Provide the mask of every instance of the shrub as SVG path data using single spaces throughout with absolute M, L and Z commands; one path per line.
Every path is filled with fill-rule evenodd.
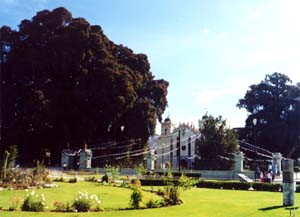
M 163 186 L 171 184 L 176 185 L 180 184 L 178 180 L 174 180 L 174 179 L 166 181 L 167 180 L 157 179 L 140 179 L 140 181 L 143 187 L 144 186 Z
M 157 208 L 161 206 L 162 206 L 162 205 L 161 201 L 157 200 L 153 200 L 153 198 L 150 199 L 150 201 L 149 199 L 147 203 L 146 201 L 146 207 L 149 208 Z
M 41 164 L 38 162 L 37 161 L 37 165 L 33 170 L 33 180 L 36 181 L 45 181 L 47 178 L 49 174 L 49 173 L 45 166 Z
M 102 175 L 101 181 L 104 182 L 108 183 L 109 179 L 107 174 L 106 173 L 103 177 Z
M 132 194 L 131 193 L 130 205 L 135 208 L 136 208 L 136 209 L 140 207 L 140 203 L 142 200 L 142 192 L 140 188 L 136 187 L 135 189 L 134 187 Z
M 74 178 L 69 179 L 69 181 L 67 182 L 72 183 L 76 183 L 77 182 L 77 178 L 76 177 Z
M 66 210 L 66 206 L 63 202 L 55 201 L 53 204 L 54 208 L 55 206 L 55 211 L 58 212 L 65 212 Z
M 89 195 L 90 194 L 86 193 L 79 192 L 78 195 L 73 202 L 72 206 L 79 212 L 86 212 L 90 210 L 93 205 L 97 206 L 96 207 L 96 210 L 100 209 L 100 206 L 101 202 L 95 194 L 89 196 Z
M 84 180 L 88 182 L 96 182 L 97 180 L 98 179 L 94 176 L 88 176 L 90 177 L 86 177 Z
M 45 209 L 45 198 L 43 194 L 39 195 L 40 194 L 35 193 L 35 191 L 33 191 L 29 194 L 27 194 L 25 198 L 21 207 L 21 210 L 24 211 L 33 211 L 37 212 L 44 211 Z
M 166 204 L 171 205 L 175 205 L 180 203 L 179 195 L 180 197 L 179 187 L 177 186 L 166 186 L 165 188 L 164 195 L 164 199 L 166 203 Z
M 193 186 L 195 185 L 195 181 L 192 179 L 183 174 L 182 174 L 180 178 L 179 179 L 179 186 L 183 188 L 184 190 L 189 189 Z
M 141 188 L 141 184 L 140 180 L 136 179 L 137 180 L 132 180 L 131 188 L 133 191 L 131 195 L 130 204 L 132 207 L 136 208 L 136 209 L 140 207 L 140 203 L 142 200 L 143 195 L 142 194 Z
M 281 187 L 281 184 L 263 183 L 250 183 L 234 181 L 209 181 L 201 180 L 195 185 L 198 187 L 206 188 L 223 189 L 228 189 L 243 190 L 247 190 L 251 187 L 258 191 L 271 191 L 273 192 L 280 191 Z
M 65 182 L 65 178 L 63 177 L 59 177 L 61 178 L 54 178 L 53 181 L 56 182 Z

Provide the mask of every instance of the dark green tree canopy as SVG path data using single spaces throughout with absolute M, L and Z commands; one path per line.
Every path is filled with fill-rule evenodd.
M 293 85 L 289 77 L 280 73 L 274 73 L 270 75 L 266 75 L 265 79 L 258 84 L 251 85 L 249 90 L 246 93 L 243 99 L 240 99 L 237 105 L 240 108 L 245 108 L 249 114 L 246 121 L 246 138 L 242 138 L 254 143 L 254 137 L 257 136 L 257 145 L 275 152 L 280 152 L 287 156 L 299 156 L 298 150 L 299 140 L 299 122 L 300 118 L 299 114 L 300 110 L 300 88 L 299 84 Z M 254 127 L 253 119 L 257 119 L 257 123 Z
M 226 120 L 223 120 L 221 116 L 215 118 L 215 117 L 206 114 L 202 118 L 201 122 L 203 123 L 202 128 L 200 125 L 200 138 L 198 141 L 200 146 L 201 158 L 206 159 L 212 160 L 217 159 L 220 157 L 230 157 L 237 149 L 237 136 L 234 130 L 227 127 L 226 124 Z
M 5 26 L 1 27 L 1 60 L 3 85 L 2 90 L 2 123 L 3 147 L 14 143 L 19 146 L 20 152 L 32 159 L 45 149 L 49 149 L 53 152 L 59 152 L 67 143 L 74 146 L 97 141 L 132 139 L 141 138 L 140 146 L 144 146 L 149 136 L 155 132 L 156 119 L 160 121 L 167 104 L 167 94 L 168 82 L 161 80 L 155 80 L 150 70 L 150 65 L 145 54 L 136 54 L 130 49 L 121 45 L 116 45 L 106 37 L 100 26 L 90 24 L 83 18 L 73 18 L 70 12 L 64 8 L 57 8 L 52 11 L 46 10 L 40 11 L 30 20 L 22 20 L 17 31 Z M 119 130 L 124 125 L 124 131 Z

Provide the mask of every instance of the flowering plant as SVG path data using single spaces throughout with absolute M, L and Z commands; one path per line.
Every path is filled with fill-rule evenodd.
M 23 202 L 21 207 L 22 211 L 35 211 L 37 212 L 44 211 L 46 207 L 45 204 L 45 199 L 44 194 L 38 194 L 34 191 L 30 192 L 32 193 L 27 194 Z
M 85 193 L 79 192 L 77 196 L 73 202 L 73 207 L 79 212 L 88 212 L 94 204 L 96 208 L 94 209 L 99 210 L 100 210 L 100 206 L 101 202 L 98 197 L 98 196 L 94 194 L 90 195 L 87 193 Z

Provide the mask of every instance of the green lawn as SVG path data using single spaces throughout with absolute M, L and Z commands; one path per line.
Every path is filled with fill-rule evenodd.
M 213 189 L 202 189 L 196 188 L 182 192 L 181 197 L 184 203 L 180 206 L 176 206 L 163 208 L 138 210 L 127 210 L 117 211 L 111 209 L 124 208 L 128 207 L 131 190 L 117 187 L 101 186 L 99 184 L 84 182 L 80 182 L 75 184 L 59 183 L 60 187 L 55 189 L 46 189 L 36 190 L 39 192 L 44 192 L 49 208 L 53 209 L 52 205 L 54 201 L 70 201 L 74 198 L 78 191 L 93 193 L 97 194 L 103 202 L 103 208 L 111 210 L 99 213 L 95 212 L 85 213 L 57 213 L 51 212 L 33 213 L 17 211 L 16 212 L 0 211 L 0 217 L 7 217 L 11 216 L 22 217 L 37 216 L 46 217 L 51 216 L 60 217 L 101 216 L 105 217 L 114 216 L 120 216 L 124 217 L 131 216 L 137 217 L 142 216 L 165 216 L 186 217 L 190 216 L 213 217 L 264 217 L 289 216 L 289 212 L 285 207 L 281 207 L 282 203 L 282 193 L 261 192 L 249 191 L 217 190 Z M 6 210 L 11 203 L 11 198 L 16 197 L 24 197 L 27 192 L 21 191 L 6 191 L 0 192 L 0 205 Z M 157 196 L 149 193 L 145 193 L 145 201 L 151 197 L 157 200 Z M 300 209 L 296 209 L 296 216 L 300 216 Z M 297 199 L 296 204 L 300 203 L 298 199 L 299 195 L 295 195 Z

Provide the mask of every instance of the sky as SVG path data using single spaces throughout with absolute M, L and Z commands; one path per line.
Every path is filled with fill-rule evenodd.
M 158 79 L 164 79 L 169 82 L 168 95 L 168 107 L 164 114 L 164 118 L 169 116 L 174 123 L 192 122 L 197 126 L 197 121 L 206 113 L 225 118 L 230 127 L 244 127 L 247 111 L 236 107 L 237 101 L 243 97 L 251 84 L 256 84 L 263 80 L 266 74 L 278 72 L 288 75 L 294 83 L 300 82 L 300 24 L 300 0 L 245 0 L 241 1 L 229 0 L 131 0 L 0 0 L 0 26 L 8 25 L 17 30 L 20 20 L 32 18 L 39 10 L 46 9 L 51 10 L 57 7 L 62 6 L 68 9 L 74 17 L 85 17 L 92 25 L 100 25 L 108 37 L 117 44 L 122 44 L 130 48 L 136 53 L 145 53 L 148 57 L 153 75 Z

